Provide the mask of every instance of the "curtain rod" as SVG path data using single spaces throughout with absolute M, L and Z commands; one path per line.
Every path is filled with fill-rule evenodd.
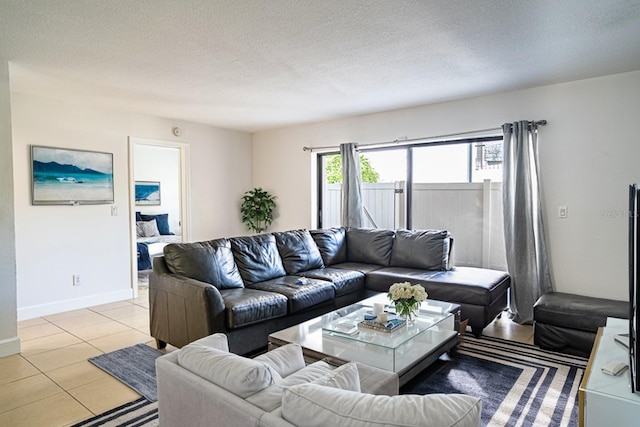
M 436 139 L 441 139 L 472 134 L 482 133 L 502 130 L 502 127 L 491 128 L 471 131 L 462 132 L 433 136 L 399 140 L 397 139 L 393 141 L 381 142 L 358 145 L 358 148 L 365 148 L 388 145 L 405 145 L 409 143 L 420 141 L 426 141 Z M 315 150 L 321 150 L 336 149 L 340 147 L 338 146 L 308 147 L 304 145 L 303 150 L 312 152 Z M 543 126 L 547 124 L 547 120 L 540 120 L 531 122 L 532 123 L 539 126 Z

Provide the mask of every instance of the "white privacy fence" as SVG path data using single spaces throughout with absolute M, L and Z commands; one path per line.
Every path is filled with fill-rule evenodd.
M 412 229 L 448 229 L 454 238 L 454 265 L 483 267 L 506 270 L 506 264 L 502 218 L 502 183 L 486 180 L 482 183 L 417 183 L 413 185 L 412 200 Z M 405 218 L 406 201 L 403 181 L 394 183 L 363 183 L 363 198 L 366 218 L 364 227 L 394 229 L 406 227 Z M 330 184 L 325 186 L 322 204 L 323 228 L 340 225 L 340 213 L 341 199 L 340 184 Z

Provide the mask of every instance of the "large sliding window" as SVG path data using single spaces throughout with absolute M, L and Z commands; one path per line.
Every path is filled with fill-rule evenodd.
M 361 149 L 360 154 L 362 178 L 363 202 L 365 210 L 365 228 L 449 229 L 455 239 L 454 252 L 456 265 L 476 266 L 491 268 L 506 268 L 502 227 L 502 136 L 489 137 L 421 144 L 407 145 L 401 147 Z M 326 228 L 340 225 L 341 193 L 341 168 L 339 153 L 318 154 L 319 167 L 319 227 Z

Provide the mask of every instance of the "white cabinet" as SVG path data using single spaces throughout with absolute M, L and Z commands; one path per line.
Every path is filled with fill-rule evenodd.
M 606 363 L 613 360 L 629 363 L 628 349 L 615 341 L 614 335 L 628 333 L 628 320 L 613 318 L 608 318 L 606 327 L 599 329 L 591 356 L 579 390 L 580 414 L 580 427 L 601 427 L 605 426 L 616 427 L 632 426 L 637 427 L 640 423 L 640 393 L 632 393 L 628 370 L 618 376 L 612 376 L 602 373 L 602 366 Z

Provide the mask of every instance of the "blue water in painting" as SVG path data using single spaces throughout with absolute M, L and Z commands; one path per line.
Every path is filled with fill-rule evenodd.
M 135 201 L 159 201 L 159 188 L 158 184 L 140 184 L 136 183 L 135 188 Z
M 34 172 L 34 199 L 42 201 L 113 201 L 113 176 L 110 174 L 55 172 Z

